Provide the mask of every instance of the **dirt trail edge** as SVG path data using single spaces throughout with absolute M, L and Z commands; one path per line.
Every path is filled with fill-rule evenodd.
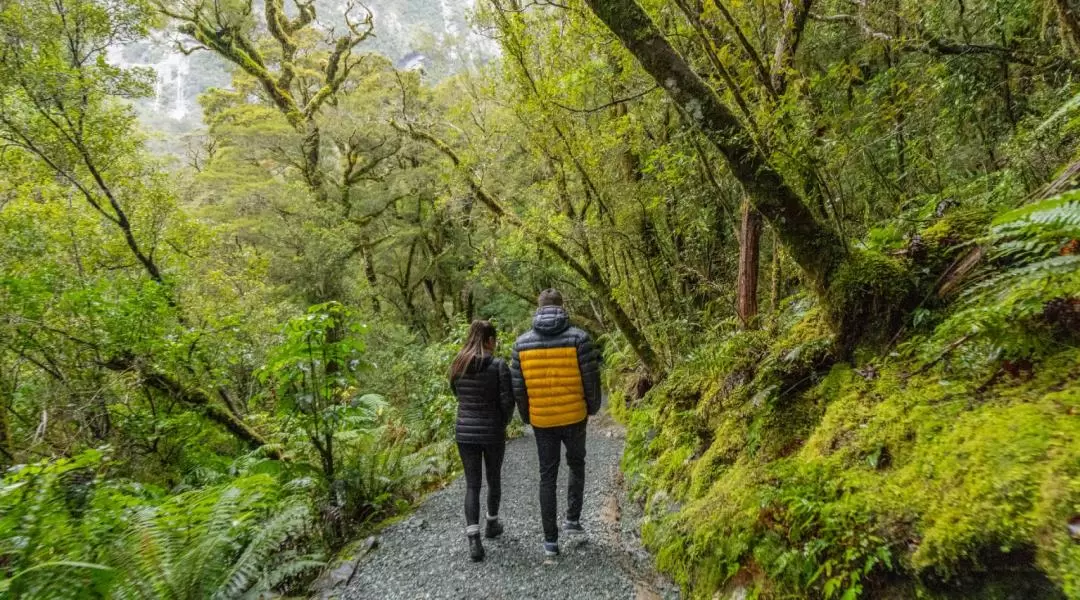
M 503 499 L 500 514 L 507 531 L 497 540 L 484 540 L 487 558 L 476 564 L 468 559 L 463 520 L 464 480 L 460 478 L 428 497 L 409 518 L 383 530 L 370 550 L 355 567 L 347 564 L 349 583 L 321 596 L 346 600 L 373 599 L 543 599 L 554 598 L 658 600 L 678 597 L 678 591 L 655 573 L 650 555 L 642 549 L 637 532 L 641 513 L 626 497 L 619 465 L 624 439 L 623 430 L 604 413 L 590 420 L 587 442 L 586 484 L 582 522 L 588 533 L 578 540 L 562 535 L 562 555 L 555 559 L 544 559 L 538 500 L 538 461 L 532 433 L 508 442 L 503 472 Z M 566 461 L 560 467 L 558 495 L 560 515 L 565 509 Z

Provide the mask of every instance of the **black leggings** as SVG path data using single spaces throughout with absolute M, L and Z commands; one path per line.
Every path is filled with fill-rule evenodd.
M 501 497 L 501 471 L 505 449 L 505 442 L 488 444 L 480 444 L 458 443 L 458 448 L 464 468 L 466 483 L 465 512 L 467 525 L 479 525 L 480 491 L 482 480 L 482 470 L 486 469 L 486 475 L 488 487 L 487 510 L 490 516 L 497 516 Z

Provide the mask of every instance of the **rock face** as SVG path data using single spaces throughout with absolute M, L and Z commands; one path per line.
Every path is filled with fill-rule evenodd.
M 463 65 L 485 61 L 498 51 L 494 42 L 475 33 L 468 24 L 468 16 L 473 9 L 475 0 L 377 0 L 366 3 L 374 17 L 376 35 L 360 45 L 361 50 L 376 52 L 388 57 L 399 68 L 406 70 L 423 69 L 426 77 L 437 79 L 459 70 Z M 110 62 L 128 68 L 137 67 L 153 69 L 157 76 L 153 97 L 137 101 L 135 107 L 144 125 L 154 133 L 170 137 L 195 131 L 203 125 L 197 97 L 209 88 L 229 86 L 230 82 L 230 65 L 210 52 L 181 53 L 176 47 L 176 35 L 173 31 L 157 32 L 148 39 L 121 47 L 110 48 L 108 55 Z M 318 26 L 325 29 L 344 28 L 344 16 L 351 3 L 347 0 L 316 0 Z M 261 9 L 261 1 L 255 0 L 255 5 Z

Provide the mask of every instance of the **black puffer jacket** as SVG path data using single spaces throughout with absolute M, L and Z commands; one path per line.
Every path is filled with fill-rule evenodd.
M 597 413 L 601 406 L 600 355 L 587 332 L 570 325 L 568 313 L 561 306 L 545 306 L 538 309 L 534 315 L 533 328 L 518 338 L 514 344 L 510 369 L 513 380 L 514 393 L 522 419 L 537 428 L 564 425 Z M 574 394 L 579 380 L 581 385 Z M 575 401 L 579 409 L 574 410 Z
M 458 409 L 456 425 L 456 439 L 459 443 L 482 444 L 505 442 L 505 428 L 513 414 L 514 402 L 510 372 L 505 361 L 491 356 L 484 356 L 470 364 L 465 373 L 451 382 L 451 387 L 458 400 Z

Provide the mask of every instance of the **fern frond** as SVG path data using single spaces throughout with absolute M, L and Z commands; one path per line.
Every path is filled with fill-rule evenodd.
M 239 597 L 256 583 L 262 574 L 272 554 L 279 551 L 282 545 L 289 539 L 300 536 L 309 525 L 311 514 L 307 503 L 298 499 L 292 499 L 287 504 L 259 529 L 225 578 L 223 583 L 214 594 L 214 598 L 222 599 Z
M 320 570 L 326 566 L 326 562 L 316 555 L 309 555 L 290 559 L 275 567 L 266 574 L 258 586 L 254 587 L 241 597 L 254 599 L 261 598 L 266 591 L 275 589 L 290 580 L 310 572 Z
M 128 531 L 118 542 L 112 565 L 125 576 L 114 593 L 117 598 L 177 598 L 182 597 L 174 586 L 176 559 L 180 545 L 172 533 L 161 528 L 159 521 L 160 512 L 156 509 L 147 507 L 134 513 Z
M 990 274 L 964 291 L 957 306 L 958 310 L 936 329 L 934 352 L 961 336 L 979 336 L 992 357 L 1006 354 L 1027 356 L 1049 347 L 1053 333 L 1042 316 L 1048 303 L 1058 300 L 1080 298 L 1080 254 L 1061 254 L 1065 244 L 1080 238 L 1080 191 L 1012 210 L 996 219 L 988 240 L 993 243 L 992 252 L 997 259 L 1008 259 L 1009 266 Z

